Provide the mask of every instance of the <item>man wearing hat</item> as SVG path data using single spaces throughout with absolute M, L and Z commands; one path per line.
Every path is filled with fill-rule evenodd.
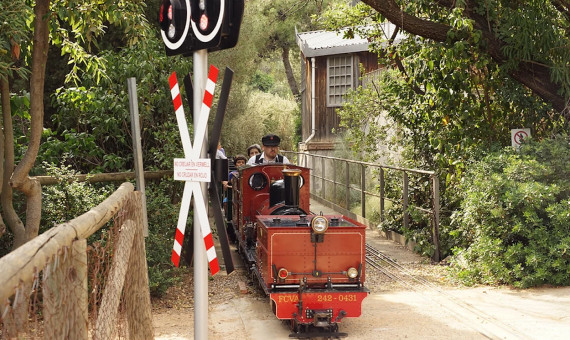
M 252 165 L 261 164 L 277 163 L 290 164 L 289 160 L 284 156 L 278 154 L 279 150 L 280 139 L 278 135 L 270 134 L 262 137 L 262 144 L 263 152 L 250 158 L 246 164 Z

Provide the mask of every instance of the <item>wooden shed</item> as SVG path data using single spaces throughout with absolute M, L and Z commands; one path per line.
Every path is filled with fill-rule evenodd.
M 344 103 L 344 94 L 350 89 L 355 89 L 359 84 L 361 63 L 366 73 L 378 68 L 378 58 L 375 54 L 368 52 L 368 41 L 359 37 L 352 39 L 344 39 L 342 33 L 326 31 L 314 31 L 309 32 L 296 33 L 296 40 L 301 52 L 302 61 L 301 66 L 302 135 L 300 149 L 302 151 L 333 150 L 337 135 L 340 120 L 336 111 Z
M 302 136 L 299 151 L 315 151 L 319 153 L 326 153 L 326 151 L 333 150 L 338 139 L 339 124 L 340 120 L 337 111 L 345 101 L 344 95 L 348 90 L 357 88 L 360 84 L 361 70 L 360 65 L 362 65 L 364 74 L 379 69 L 377 54 L 369 52 L 369 41 L 356 35 L 351 39 L 344 39 L 343 32 L 319 31 L 306 32 L 296 33 L 296 40 L 301 52 L 301 66 Z M 386 33 L 393 32 L 395 27 L 389 23 L 384 23 L 382 28 Z

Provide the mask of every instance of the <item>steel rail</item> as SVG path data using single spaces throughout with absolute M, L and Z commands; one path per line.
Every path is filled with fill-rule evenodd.
M 373 267 L 397 282 L 402 284 L 410 288 L 416 293 L 422 297 L 438 304 L 449 312 L 450 315 L 479 333 L 491 339 L 500 338 L 504 338 L 505 334 L 514 336 L 518 339 L 530 339 L 527 335 L 500 320 L 470 304 L 448 293 L 433 283 L 425 279 L 420 278 L 388 256 L 367 243 L 366 246 L 366 261 Z M 420 287 L 424 288 L 440 297 L 446 299 L 443 301 L 437 301 L 435 297 L 429 296 L 423 292 L 421 292 L 413 282 L 419 283 Z M 453 308 L 455 306 L 470 314 L 462 317 Z M 476 325 L 473 320 L 467 320 L 469 316 L 474 316 L 475 320 L 479 320 L 480 325 Z M 448 306 L 444 304 L 447 300 L 453 306 Z M 494 330 L 489 327 L 489 324 L 495 325 Z M 483 325 L 480 320 L 490 323 Z M 387 266 L 381 266 L 382 262 Z M 383 268 L 378 270 L 378 266 Z

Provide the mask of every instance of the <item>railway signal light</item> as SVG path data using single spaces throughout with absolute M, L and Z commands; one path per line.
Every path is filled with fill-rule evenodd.
M 205 49 L 209 51 L 214 51 L 234 47 L 237 43 L 244 6 L 244 0 L 163 0 L 159 14 L 159 20 L 161 32 L 167 55 L 189 54 L 194 51 Z
M 187 48 L 191 22 L 189 0 L 163 0 L 161 6 L 159 14 L 159 20 L 162 38 L 165 45 L 167 55 L 175 55 L 183 53 Z

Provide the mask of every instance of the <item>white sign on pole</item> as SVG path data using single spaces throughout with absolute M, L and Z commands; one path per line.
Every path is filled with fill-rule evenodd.
M 211 159 L 188 159 L 174 158 L 174 180 L 186 181 L 205 182 L 211 182 Z
M 529 128 L 522 128 L 518 129 L 511 129 L 511 139 L 512 147 L 519 149 L 521 145 L 523 140 L 531 137 L 531 132 Z

